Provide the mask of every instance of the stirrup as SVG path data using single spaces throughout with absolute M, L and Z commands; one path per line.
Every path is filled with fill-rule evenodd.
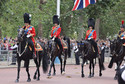
M 34 52 L 33 54 L 33 58 L 35 59 L 36 58 L 36 54 Z

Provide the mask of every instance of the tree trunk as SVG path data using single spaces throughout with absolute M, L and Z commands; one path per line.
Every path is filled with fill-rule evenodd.
M 43 32 L 42 31 L 43 27 L 42 29 L 42 25 L 41 21 L 39 21 L 38 28 L 38 36 L 42 38 L 43 37 L 42 34 Z
M 77 40 L 80 41 L 81 41 L 81 40 L 83 37 L 83 30 L 82 25 L 79 29 L 78 36 Z M 83 24 L 83 17 L 81 15 L 78 19 L 79 25 Z
M 41 20 L 39 20 L 38 29 L 38 36 L 42 38 L 43 37 L 42 34 L 43 33 L 42 30 L 43 29 L 42 25 Z M 46 0 L 40 0 L 39 10 L 40 9 L 42 12 L 42 5 L 46 3 Z
M 96 20 L 95 28 L 97 35 L 97 39 L 99 39 L 99 30 L 100 22 L 100 18 L 99 18 L 97 19 Z

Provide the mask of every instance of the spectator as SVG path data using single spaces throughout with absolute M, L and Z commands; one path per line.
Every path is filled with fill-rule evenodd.
M 79 50 L 76 42 L 74 46 L 75 47 L 73 47 L 75 55 L 76 65 L 80 65 L 79 54 L 78 52 Z
M 11 65 L 16 65 L 16 60 L 15 56 L 17 52 L 16 49 L 17 51 L 18 46 L 15 40 L 13 42 L 13 46 L 9 47 L 13 50 L 12 61 Z

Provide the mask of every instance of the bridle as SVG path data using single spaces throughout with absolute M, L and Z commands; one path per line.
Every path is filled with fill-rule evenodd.
M 28 42 L 26 42 L 25 48 L 21 54 L 21 41 L 19 41 L 19 45 L 17 49 L 17 52 L 20 58 L 23 54 L 24 54 L 28 45 Z M 23 38 L 25 34 L 24 33 L 24 29 L 22 28 L 20 28 L 18 34 L 18 35 L 22 36 L 20 37 L 23 41 Z

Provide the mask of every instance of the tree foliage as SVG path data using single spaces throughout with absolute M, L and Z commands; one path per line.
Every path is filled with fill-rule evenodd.
M 96 4 L 87 6 L 89 7 L 79 10 L 75 11 L 71 11 L 73 7 L 74 1 L 75 0 L 61 0 L 61 12 L 60 21 L 62 29 L 62 35 L 64 35 L 68 36 L 72 38 L 77 38 L 79 31 L 82 28 L 87 29 L 87 22 L 88 18 L 92 17 L 96 19 L 99 18 L 101 19 L 100 26 L 100 38 L 105 38 L 110 35 L 113 36 L 119 29 L 120 24 L 122 19 L 124 20 L 125 19 L 124 15 L 125 13 L 124 8 L 125 10 L 124 4 L 125 6 L 125 1 L 123 0 L 98 0 Z M 5 35 L 16 37 L 17 33 L 17 30 L 19 27 L 24 25 L 23 20 L 23 15 L 25 12 L 33 14 L 32 15 L 32 24 L 35 28 L 37 33 L 39 32 L 38 28 L 39 20 L 42 24 L 43 30 L 43 37 L 44 37 L 48 38 L 50 34 L 52 26 L 53 26 L 52 18 L 56 13 L 56 1 L 58 0 L 42 0 L 46 2 L 47 3 L 42 4 L 40 4 L 44 2 L 40 2 L 40 0 L 1 0 L 0 3 L 0 11 L 1 9 L 0 18 L 0 28 L 2 32 L 2 36 L 6 36 Z

